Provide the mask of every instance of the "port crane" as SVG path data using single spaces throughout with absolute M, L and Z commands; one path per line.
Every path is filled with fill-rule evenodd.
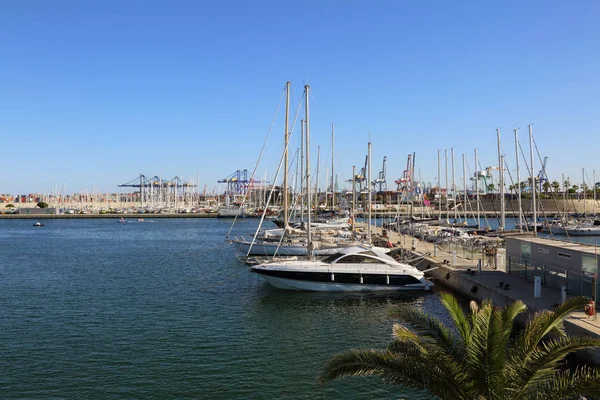
M 160 206 L 173 204 L 190 198 L 193 190 L 196 186 L 185 181 L 178 177 L 170 179 L 165 179 L 158 176 L 150 177 L 141 174 L 137 177 L 128 183 L 117 185 L 120 187 L 134 188 L 139 189 L 139 198 L 142 205 Z
M 383 192 L 387 191 L 386 172 L 386 168 L 387 156 L 384 156 L 383 159 L 382 169 L 378 174 L 377 178 L 372 182 L 375 187 L 377 188 L 377 192 Z
M 546 171 L 546 167 L 548 158 L 546 155 L 543 160 L 541 168 L 537 176 L 538 183 L 539 187 L 538 188 L 539 192 L 542 192 L 543 188 L 543 184 L 548 181 Z
M 359 192 L 363 192 L 368 190 L 366 182 L 367 182 L 366 177 L 367 172 L 368 154 L 365 158 L 365 162 L 363 168 L 357 172 L 353 178 L 355 179 L 351 179 L 347 181 L 349 182 L 353 182 L 358 185 L 359 185 Z M 352 189 L 355 190 L 355 188 Z
M 397 186 L 397 191 L 402 193 L 402 198 L 407 201 L 412 200 L 413 196 L 418 190 L 418 182 L 415 182 L 414 177 L 414 164 L 416 157 L 416 153 L 408 154 L 406 168 L 403 172 L 402 176 L 397 180 L 395 182 Z

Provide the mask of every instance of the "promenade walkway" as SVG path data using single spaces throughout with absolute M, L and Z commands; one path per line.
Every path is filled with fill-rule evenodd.
M 559 290 L 542 286 L 540 298 L 534 297 L 534 284 L 518 276 L 509 274 L 505 270 L 505 265 L 498 265 L 497 270 L 483 265 L 480 273 L 478 267 L 478 260 L 471 260 L 455 256 L 438 248 L 432 243 L 420 240 L 413 237 L 395 232 L 388 232 L 389 239 L 394 244 L 409 250 L 414 248 L 413 253 L 417 256 L 423 256 L 431 264 L 438 264 L 445 272 L 440 279 L 440 274 L 436 274 L 437 281 L 445 280 L 449 281 L 437 283 L 450 287 L 454 286 L 450 282 L 452 274 L 461 274 L 462 278 L 480 286 L 484 287 L 496 297 L 502 297 L 509 301 L 520 300 L 524 302 L 530 310 L 535 311 L 550 309 L 561 302 L 561 294 Z M 574 326 L 580 334 L 596 335 L 600 337 L 600 318 L 595 320 L 585 314 L 583 311 L 573 313 L 566 321 Z M 475 271 L 472 275 L 467 272 L 468 269 Z M 509 289 L 503 289 L 505 284 L 509 284 Z M 501 255 L 500 259 L 505 260 Z

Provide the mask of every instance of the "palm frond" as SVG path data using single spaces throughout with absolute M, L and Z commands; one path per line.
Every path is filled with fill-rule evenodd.
M 600 369 L 584 366 L 572 371 L 567 370 L 556 373 L 543 387 L 537 388 L 535 392 L 529 392 L 513 399 L 517 400 L 521 399 L 544 400 L 560 400 L 573 398 L 578 395 L 593 396 L 600 396 Z
M 392 329 L 394 335 L 394 339 L 390 345 L 389 345 L 387 350 L 394 351 L 394 344 L 400 342 L 411 342 L 417 347 L 420 352 L 426 353 L 426 347 L 422 345 L 422 342 L 417 334 L 416 334 L 408 328 L 400 324 L 394 324 Z
M 448 399 L 467 399 L 469 394 L 465 393 L 463 388 L 457 386 L 456 376 L 443 373 L 441 371 L 448 372 L 446 368 L 440 370 L 439 365 L 444 365 L 444 359 L 440 358 L 436 364 L 427 359 L 404 355 L 400 353 L 393 353 L 382 350 L 350 350 L 350 351 L 334 356 L 327 364 L 318 381 L 322 383 L 349 376 L 367 376 L 376 375 L 388 383 L 412 388 L 425 389 L 441 398 Z
M 527 309 L 523 301 L 516 301 L 500 309 L 496 308 L 492 311 L 490 329 L 488 333 L 488 362 L 487 366 L 488 374 L 488 390 L 492 393 L 500 391 L 504 391 L 508 384 L 509 376 L 508 353 L 516 317 Z
M 563 324 L 564 319 L 571 313 L 582 309 L 590 300 L 582 296 L 569 299 L 562 304 L 554 311 L 544 311 L 534 314 L 533 318 L 527 323 L 525 330 L 517 342 L 517 346 L 526 354 L 538 345 L 543 338 L 551 332 L 553 332 L 561 336 L 565 336 Z
M 585 337 L 561 337 L 563 338 L 549 340 L 541 345 L 530 353 L 529 357 L 524 360 L 513 360 L 513 364 L 518 372 L 512 382 L 513 387 L 519 388 L 519 393 L 533 393 L 545 386 L 546 382 L 559 370 L 560 364 L 568 354 L 581 350 L 594 347 L 600 347 L 600 339 Z
M 440 347 L 445 349 L 459 359 L 464 353 L 464 345 L 462 342 L 455 340 L 450 329 L 442 323 L 439 319 L 409 305 L 399 305 L 392 308 L 389 313 L 390 317 L 396 318 L 409 325 L 411 331 L 423 341 L 428 340 L 434 342 Z
M 451 294 L 447 292 L 443 292 L 439 294 L 439 296 L 442 303 L 447 310 L 464 342 L 467 347 L 471 340 L 471 324 L 462 309 L 456 298 Z
M 476 385 L 482 393 L 487 394 L 486 391 L 489 386 L 490 373 L 489 346 L 489 339 L 492 322 L 492 317 L 494 309 L 490 303 L 483 302 L 477 313 L 474 317 L 474 322 L 471 334 L 471 341 L 467 347 L 467 351 L 466 366 Z

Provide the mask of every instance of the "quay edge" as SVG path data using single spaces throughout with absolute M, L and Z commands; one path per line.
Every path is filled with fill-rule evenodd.
M 444 287 L 469 299 L 480 302 L 485 299 L 490 299 L 494 305 L 502 307 L 517 300 L 523 301 L 527 307 L 527 312 L 518 319 L 519 324 L 524 325 L 531 313 L 550 308 L 561 301 L 561 295 L 559 290 L 543 287 L 541 298 L 534 298 L 534 292 L 533 283 L 514 275 L 509 274 L 500 269 L 492 269 L 484 266 L 479 273 L 477 261 L 456 257 L 456 265 L 452 265 L 452 254 L 439 250 L 432 256 L 426 248 L 424 243 L 407 235 L 409 242 L 417 245 L 408 251 L 414 259 L 420 259 L 412 264 L 423 270 L 433 269 L 426 274 L 434 281 L 438 290 Z M 583 311 L 571 314 L 564 323 L 567 334 L 575 336 L 584 336 L 600 338 L 600 320 L 594 324 Z M 600 348 L 592 348 L 574 354 L 585 362 L 600 367 Z M 396 243 L 403 243 L 399 233 L 392 232 L 389 239 Z M 500 282 L 510 285 L 510 289 L 506 290 L 500 286 Z

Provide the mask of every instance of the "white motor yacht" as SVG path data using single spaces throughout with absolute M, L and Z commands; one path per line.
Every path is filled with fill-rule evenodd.
M 343 249 L 322 260 L 304 260 L 264 263 L 252 267 L 251 271 L 260 275 L 269 283 L 278 288 L 292 290 L 343 292 L 344 291 L 388 291 L 411 290 L 430 290 L 434 284 L 424 277 L 423 272 L 408 264 L 398 262 L 387 254 L 388 249 L 369 246 L 354 246 Z

